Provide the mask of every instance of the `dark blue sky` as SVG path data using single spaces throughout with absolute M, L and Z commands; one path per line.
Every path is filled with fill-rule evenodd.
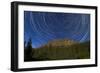
M 29 39 L 30 37 L 32 40 L 32 46 L 33 48 L 37 48 L 44 44 L 45 44 L 49 41 L 55 39 L 69 39 L 81 42 L 89 41 L 90 39 L 90 15 L 88 14 L 84 14 L 68 13 L 64 13 L 48 12 L 36 12 L 28 11 L 24 11 L 24 41 L 26 41 L 26 43 Z

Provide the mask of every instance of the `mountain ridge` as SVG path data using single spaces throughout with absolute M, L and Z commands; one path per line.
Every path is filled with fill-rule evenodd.
M 45 44 L 39 48 L 44 47 L 52 47 L 50 46 L 55 47 L 64 47 L 69 46 L 80 43 L 78 42 L 73 40 L 65 39 L 57 39 L 49 41 L 47 44 Z

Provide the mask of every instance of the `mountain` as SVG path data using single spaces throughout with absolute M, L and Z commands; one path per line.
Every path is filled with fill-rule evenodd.
M 55 40 L 49 41 L 48 43 L 43 46 L 44 47 L 49 47 L 47 48 L 52 47 L 66 47 L 76 44 L 80 43 L 72 40 L 64 39 L 57 39 Z

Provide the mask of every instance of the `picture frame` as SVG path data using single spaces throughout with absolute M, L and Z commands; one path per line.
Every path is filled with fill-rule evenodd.
M 97 66 L 97 6 L 92 6 L 78 5 L 60 4 L 43 3 L 27 2 L 23 2 L 13 1 L 15 2 L 11 2 L 11 71 L 29 71 L 40 70 L 59 69 L 74 68 L 89 67 L 93 67 Z M 55 42 L 58 47 L 55 49 L 59 48 L 59 44 L 61 49 L 59 53 L 56 49 L 56 51 L 56 52 L 53 51 L 52 53 L 50 50 L 52 49 L 47 49 L 49 50 L 48 52 L 50 53 L 45 53 L 43 56 L 43 51 L 39 56 L 39 52 L 37 55 L 36 51 L 36 48 L 41 48 L 41 46 L 39 46 L 42 44 L 43 48 L 45 47 L 48 48 L 47 45 L 43 46 L 43 43 L 47 43 L 47 41 L 50 41 L 49 44 L 49 48 L 55 47 Z M 67 48 L 67 51 L 63 52 L 65 55 L 63 55 L 62 57 L 62 48 L 63 42 L 66 42 L 66 41 L 65 37 L 70 38 L 68 39 L 67 39 L 67 46 L 68 46 L 71 44 L 72 46 L 74 42 L 74 47 L 78 44 L 79 50 L 78 48 L 78 52 L 75 52 L 76 50 L 71 51 L 73 50 L 68 51 L 68 47 Z M 32 55 L 34 54 L 32 53 L 31 59 L 29 55 L 30 53 L 27 55 L 25 48 L 27 48 L 25 44 L 25 39 L 28 43 L 27 44 L 28 48 L 30 48 L 30 46 L 28 46 L 30 37 L 29 35 L 31 35 L 31 39 L 32 39 L 30 42 L 32 43 L 31 47 L 35 49 L 35 51 L 36 55 Z M 84 46 L 78 42 L 83 42 L 85 41 L 89 41 L 88 44 L 83 44 Z M 88 51 L 84 49 L 85 50 L 81 50 L 85 47 L 86 48 L 88 48 Z M 51 39 L 55 40 L 54 39 L 56 38 L 57 39 L 56 41 L 51 41 Z M 62 37 L 64 39 L 62 43 L 61 44 Z M 42 43 L 41 44 L 40 43 L 38 39 L 40 39 Z M 70 42 L 72 42 L 68 45 L 68 41 Z M 58 38 L 60 38 L 61 39 L 59 42 Z M 71 53 L 77 53 L 76 54 L 76 57 L 75 54 L 74 54 Z M 70 53 L 66 55 L 69 51 Z M 42 16 L 45 15 L 45 18 Z M 56 56 L 57 57 L 52 57 L 52 56 Z M 88 45 L 88 47 L 86 46 L 84 45 Z M 71 39 L 74 39 L 72 40 L 68 40 Z M 64 47 L 66 48 L 65 44 Z M 83 47 L 80 47 L 79 46 L 80 45 L 81 46 Z M 79 51 L 80 48 L 82 49 Z M 32 26 L 29 25 L 32 24 Z M 67 35 L 65 34 L 66 32 L 67 34 Z M 34 19 L 35 21 L 32 20 Z M 77 26 L 79 27 L 74 27 Z M 36 28 L 31 28 L 34 27 Z M 47 52 L 45 49 L 44 50 Z

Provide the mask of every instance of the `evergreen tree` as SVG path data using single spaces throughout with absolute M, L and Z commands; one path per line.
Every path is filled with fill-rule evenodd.
M 29 41 L 28 41 L 26 49 L 27 49 L 26 52 L 27 59 L 30 60 L 32 59 L 32 42 L 30 38 Z
M 26 41 L 24 41 L 24 50 L 26 47 Z

